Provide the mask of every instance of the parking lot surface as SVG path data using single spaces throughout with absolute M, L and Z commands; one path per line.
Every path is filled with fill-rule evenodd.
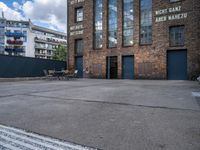
M 192 92 L 200 92 L 200 87 L 196 82 L 186 81 L 171 81 L 127 80 L 99 80 L 79 79 L 81 80 L 63 81 L 35 81 L 3 82 L 0 83 L 0 124 L 18 128 L 33 132 L 38 134 L 60 139 L 69 142 L 105 150 L 200 150 L 200 99 L 193 96 Z

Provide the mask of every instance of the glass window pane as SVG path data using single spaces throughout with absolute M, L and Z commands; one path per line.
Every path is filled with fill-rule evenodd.
M 170 27 L 170 46 L 184 46 L 184 26 L 177 26 L 175 27 Z
M 80 22 L 83 21 L 83 8 L 82 7 L 80 8 L 76 8 L 76 22 Z
M 108 47 L 111 48 L 117 47 L 117 30 L 118 26 L 117 21 L 117 0 L 109 0 L 108 3 L 108 14 L 109 12 L 108 21 Z
M 77 39 L 79 40 L 75 40 L 75 54 L 80 55 L 84 54 L 83 53 L 83 40 L 81 39 Z
M 152 42 L 152 0 L 141 0 L 140 3 L 140 44 L 151 44 Z
M 102 48 L 103 44 L 102 46 L 102 42 L 103 26 L 103 0 L 95 0 L 94 9 L 95 16 L 94 25 L 95 23 L 94 32 L 94 47 L 95 49 L 99 49 Z
M 133 0 L 123 0 L 123 45 L 125 46 L 129 46 L 133 45 L 133 29 L 134 29 L 133 27 L 134 23 L 133 25 L 134 19 L 134 11 Z

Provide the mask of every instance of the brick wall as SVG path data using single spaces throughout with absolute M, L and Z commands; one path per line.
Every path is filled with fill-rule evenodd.
M 74 40 L 81 38 L 84 40 L 84 51 L 83 55 L 84 63 L 84 68 L 88 68 L 93 78 L 94 77 L 98 77 L 100 71 L 104 79 L 106 76 L 106 56 L 118 56 L 118 78 L 122 78 L 122 56 L 127 55 L 134 55 L 134 68 L 135 78 L 150 79 L 167 79 L 167 50 L 187 49 L 188 55 L 188 74 L 190 78 L 196 69 L 200 67 L 200 4 L 199 0 L 183 0 L 180 2 L 171 3 L 167 0 L 153 0 L 153 41 L 152 45 L 147 45 L 141 46 L 139 43 L 139 31 L 140 27 L 139 24 L 140 20 L 139 5 L 139 0 L 134 0 L 134 45 L 131 47 L 122 47 L 122 1 L 118 0 L 118 43 L 117 48 L 108 49 L 107 46 L 107 0 L 104 0 L 103 25 L 103 48 L 100 50 L 93 50 L 93 1 L 89 0 L 85 0 L 84 2 L 80 2 L 75 4 L 71 4 L 70 0 L 68 6 L 69 11 L 68 20 L 68 25 L 69 27 L 81 24 L 83 27 L 84 33 L 81 35 L 76 35 L 70 36 L 70 31 L 68 31 L 69 36 L 68 43 L 69 56 L 68 61 L 70 69 L 74 69 L 75 65 Z M 177 6 L 181 6 L 181 13 L 187 13 L 187 19 L 182 19 L 170 21 L 158 22 L 155 21 L 156 17 L 155 12 L 157 10 L 168 8 L 176 7 Z M 185 25 L 185 47 L 169 47 L 169 26 L 175 26 L 178 25 Z M 81 23 L 75 23 L 74 19 L 75 17 L 75 8 L 83 5 L 84 11 L 84 21 Z M 97 68 L 93 66 L 102 66 Z

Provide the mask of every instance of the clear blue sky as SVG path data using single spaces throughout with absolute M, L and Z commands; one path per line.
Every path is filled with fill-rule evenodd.
M 10 7 L 12 7 L 13 0 L 1 0 L 1 2 L 3 2 L 9 6 Z M 17 0 L 20 2 L 21 2 L 21 0 Z
M 8 7 L 14 8 L 13 7 L 12 3 L 13 5 L 13 2 L 19 2 L 17 3 L 21 4 L 29 0 L 1 0 L 0 1 L 1 2 L 5 3 Z M 30 0 L 31 1 L 33 0 Z

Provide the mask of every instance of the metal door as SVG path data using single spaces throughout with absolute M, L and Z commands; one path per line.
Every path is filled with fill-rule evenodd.
M 123 56 L 122 59 L 122 78 L 125 79 L 134 79 L 134 56 Z
M 78 77 L 79 78 L 83 78 L 83 57 L 81 56 L 77 57 L 75 59 L 76 70 L 78 70 L 77 78 Z
M 167 66 L 168 80 L 186 80 L 188 79 L 187 74 L 187 51 L 185 50 L 178 50 L 174 51 L 172 50 L 167 52 Z

